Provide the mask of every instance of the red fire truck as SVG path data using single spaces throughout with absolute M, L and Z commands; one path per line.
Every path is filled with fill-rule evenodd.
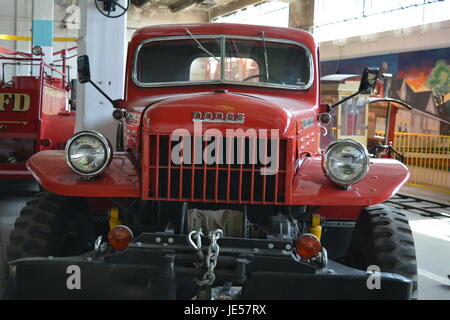
M 320 143 L 334 107 L 357 95 L 373 92 L 379 69 L 366 68 L 355 92 L 330 105 L 320 103 L 319 49 L 311 34 L 298 29 L 218 23 L 206 24 L 152 26 L 135 31 L 128 48 L 124 99 L 113 101 L 113 116 L 118 122 L 116 151 L 103 134 L 91 130 L 79 132 L 69 139 L 65 151 L 48 150 L 37 153 L 28 160 L 27 167 L 47 191 L 26 205 L 17 221 L 6 253 L 9 263 L 7 294 L 20 298 L 254 299 L 348 298 L 359 299 L 408 299 L 417 292 L 417 270 L 414 243 L 407 218 L 400 212 L 379 204 L 394 195 L 409 178 L 408 169 L 398 160 L 383 158 L 371 158 L 364 145 L 352 138 L 332 140 L 322 153 Z M 78 81 L 96 86 L 90 76 L 88 56 L 78 57 Z
M 30 156 L 42 150 L 63 149 L 68 138 L 73 135 L 75 124 L 75 111 L 71 110 L 69 102 L 69 92 L 71 88 L 69 84 L 66 61 L 67 50 L 60 51 L 55 53 L 56 58 L 61 55 L 60 66 L 45 64 L 43 55 L 34 56 L 28 53 L 12 51 L 6 48 L 0 47 L 1 76 L 0 83 L 0 178 L 32 178 L 31 174 L 26 167 L 26 163 Z M 34 52 L 39 54 L 39 47 L 35 47 Z

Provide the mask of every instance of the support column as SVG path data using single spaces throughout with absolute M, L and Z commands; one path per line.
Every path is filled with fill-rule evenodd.
M 16 0 L 15 3 L 15 35 L 30 36 L 31 28 L 32 6 L 25 0 Z M 31 53 L 31 42 L 27 41 L 15 41 L 15 50 L 24 52 Z M 15 76 L 21 76 L 30 75 L 31 66 L 27 65 L 17 65 L 15 68 Z M 7 70 L 8 72 L 13 70 Z
M 297 28 L 305 30 L 309 32 L 313 32 L 314 22 L 314 18 L 315 0 L 296 0 L 290 4 L 289 9 L 289 28 Z
M 41 46 L 45 55 L 44 59 L 47 63 L 51 63 L 53 60 L 53 28 L 54 6 L 54 0 L 33 0 L 32 19 L 32 47 L 37 46 Z
M 16 0 L 15 3 L 16 22 L 15 29 L 15 35 L 20 35 L 29 36 L 31 28 L 30 21 L 30 17 L 32 13 L 32 9 L 25 0 Z M 28 41 L 15 41 L 15 47 L 16 51 L 28 52 L 29 54 L 31 51 L 31 43 Z
M 108 18 L 102 15 L 96 8 L 93 0 L 84 0 L 79 2 L 81 14 L 81 29 L 79 30 L 78 51 L 79 56 L 86 54 L 89 56 L 90 64 L 91 79 L 114 100 L 123 98 L 124 90 L 126 56 L 127 48 L 126 30 L 127 14 L 117 18 Z M 117 123 L 112 117 L 113 108 L 110 102 L 103 97 L 90 83 L 77 84 L 77 116 L 76 127 L 77 131 L 88 129 L 93 129 L 105 134 L 115 147 L 116 141 L 116 133 Z M 121 0 L 119 3 L 125 6 L 127 0 Z

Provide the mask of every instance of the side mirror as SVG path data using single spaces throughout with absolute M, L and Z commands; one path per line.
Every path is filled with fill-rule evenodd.
M 90 75 L 89 58 L 87 55 L 83 55 L 79 57 L 78 56 L 77 61 L 78 79 L 80 83 L 85 83 L 90 81 Z
M 379 68 L 365 68 L 364 72 L 363 72 L 358 92 L 364 94 L 369 94 L 373 92 L 374 91 L 379 72 Z
M 365 68 L 361 78 L 360 85 L 358 91 L 346 97 L 332 105 L 328 108 L 329 107 L 326 108 L 330 110 L 332 109 L 357 95 L 362 94 L 370 94 L 374 91 L 379 73 L 379 68 Z
M 110 101 L 115 108 L 117 104 L 118 103 L 114 102 L 119 100 L 113 100 L 96 84 L 91 79 L 90 74 L 89 59 L 87 55 L 82 55 L 77 58 L 78 82 L 79 81 L 80 83 L 84 83 L 88 82 L 92 84 L 108 101 Z

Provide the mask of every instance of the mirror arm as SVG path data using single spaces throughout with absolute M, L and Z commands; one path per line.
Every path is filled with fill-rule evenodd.
M 116 102 L 109 97 L 103 90 L 99 87 L 89 78 L 88 77 L 88 82 L 92 84 L 108 101 L 114 106 L 112 107 L 116 107 Z
M 341 104 L 350 99 L 364 92 L 362 91 L 358 91 L 354 93 L 345 98 L 330 106 L 330 110 Z

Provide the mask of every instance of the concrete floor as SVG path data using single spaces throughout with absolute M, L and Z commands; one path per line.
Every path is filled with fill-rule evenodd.
M 400 189 L 399 194 L 400 194 L 413 197 L 421 198 L 421 199 L 439 203 L 443 205 L 448 206 L 450 207 L 450 195 L 449 193 L 433 191 L 434 190 L 405 185 L 407 186 L 404 186 Z
M 403 211 L 408 217 L 412 229 L 415 242 L 418 265 L 419 281 L 419 299 L 427 299 L 450 300 L 450 280 L 447 275 L 450 275 L 450 218 L 432 218 L 420 216 L 419 214 Z
M 450 273 L 450 218 L 434 218 L 424 217 L 415 213 L 404 211 L 408 217 L 412 228 L 416 246 L 416 251 L 419 269 L 419 299 L 429 299 L 450 300 L 450 280 L 448 276 Z M 21 209 L 32 195 L 38 191 L 36 184 L 23 181 L 0 181 L 0 247 L 6 247 L 8 240 L 8 236 L 14 225 L 14 222 Z M 409 193 L 415 191 L 408 189 Z

